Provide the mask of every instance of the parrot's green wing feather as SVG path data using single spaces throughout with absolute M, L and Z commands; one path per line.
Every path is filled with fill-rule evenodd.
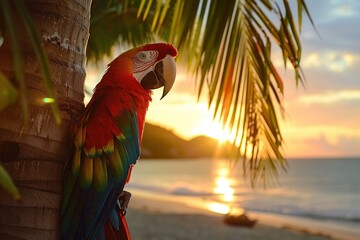
M 64 187 L 64 193 L 61 211 L 62 217 L 62 233 L 65 239 L 81 239 L 86 236 L 84 239 L 96 239 L 96 234 L 104 224 L 107 218 L 112 222 L 119 222 L 118 214 L 112 214 L 115 208 L 119 195 L 123 189 L 128 177 L 130 168 L 135 164 L 140 155 L 139 134 L 137 115 L 135 108 L 116 110 L 115 115 L 111 108 L 113 103 L 104 106 L 104 99 L 102 99 L 102 104 L 101 108 L 96 101 L 90 103 L 91 107 L 84 114 L 82 120 L 75 131 L 75 137 L 74 141 L 75 145 L 74 155 L 66 165 L 66 171 Z M 112 215 L 117 219 L 110 219 Z

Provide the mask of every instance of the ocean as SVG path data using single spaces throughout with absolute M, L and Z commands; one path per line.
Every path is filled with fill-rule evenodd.
M 131 192 L 131 189 L 144 191 L 166 197 L 184 197 L 193 202 L 197 202 L 215 212 L 226 213 L 232 209 L 240 208 L 248 211 L 298 217 L 311 220 L 327 221 L 360 230 L 360 159 L 294 159 L 288 160 L 289 165 L 286 172 L 281 172 L 275 184 L 264 189 L 260 186 L 253 189 L 248 181 L 244 180 L 242 176 L 241 162 L 238 162 L 234 170 L 230 172 L 229 161 L 221 159 L 199 159 L 155 160 L 139 160 L 133 171 L 131 180 L 127 187 Z

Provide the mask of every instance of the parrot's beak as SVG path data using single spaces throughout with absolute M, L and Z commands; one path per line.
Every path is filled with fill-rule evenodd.
M 167 55 L 164 59 L 155 66 L 155 71 L 157 76 L 158 74 L 157 65 L 162 63 L 163 67 L 162 68 L 162 78 L 163 82 L 162 83 L 164 88 L 163 89 L 163 93 L 161 99 L 166 96 L 169 91 L 171 90 L 173 85 L 175 81 L 176 75 L 176 66 L 174 58 L 171 56 Z M 160 71 L 159 70 L 159 75 L 161 75 Z
M 156 89 L 162 87 L 164 87 L 163 92 L 161 99 L 167 95 L 167 94 L 171 89 L 175 81 L 176 73 L 176 66 L 175 61 L 173 57 L 169 55 L 168 54 L 165 58 L 160 61 L 156 63 L 154 69 L 146 73 L 146 75 L 142 78 L 140 82 L 142 86 L 146 89 Z

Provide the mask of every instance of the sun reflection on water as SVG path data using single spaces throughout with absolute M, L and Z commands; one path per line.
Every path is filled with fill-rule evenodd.
M 225 176 L 219 176 L 216 180 L 216 186 L 214 189 L 214 193 L 222 196 L 222 200 L 226 202 L 233 202 L 234 200 L 234 188 L 232 187 L 232 183 L 231 179 L 230 179 Z
M 226 214 L 230 212 L 230 206 L 227 205 L 222 203 L 214 202 L 209 202 L 208 204 L 207 202 L 207 207 L 210 211 L 222 214 Z
M 221 202 L 212 202 L 208 203 L 208 209 L 214 212 L 225 214 L 230 213 L 232 203 L 235 201 L 234 193 L 235 195 L 235 190 L 233 186 L 235 182 L 235 180 L 230 177 L 230 174 L 229 167 L 220 165 L 220 162 L 219 162 L 215 164 L 215 185 L 213 189 L 213 193 L 219 196 Z

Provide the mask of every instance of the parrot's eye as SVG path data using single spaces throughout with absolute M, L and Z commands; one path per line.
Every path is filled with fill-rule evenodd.
M 135 57 L 138 61 L 145 63 L 151 62 L 156 60 L 157 56 L 158 56 L 158 52 L 156 51 L 142 51 L 138 53 Z
M 147 56 L 148 55 L 144 52 L 142 52 L 139 54 L 139 58 L 142 60 L 146 60 Z
M 154 51 L 142 51 L 136 54 L 133 58 L 134 70 L 133 68 L 134 73 L 143 71 L 145 70 L 154 64 L 157 60 L 159 53 L 160 52 L 156 51 L 152 50 Z

